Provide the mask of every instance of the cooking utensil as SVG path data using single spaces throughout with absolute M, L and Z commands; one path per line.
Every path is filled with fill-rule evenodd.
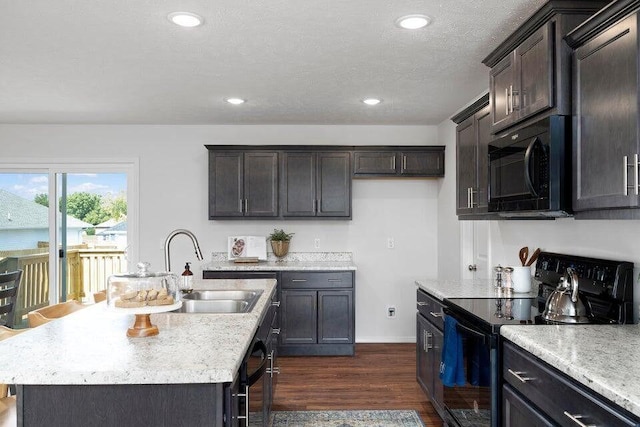
M 525 266 L 530 266 L 534 264 L 532 263 L 535 263 L 538 257 L 541 252 L 540 248 L 537 248 L 534 252 L 531 257 L 527 262 Z
M 519 258 L 521 262 L 522 266 L 526 266 L 526 262 L 527 262 L 529 251 L 528 247 L 524 247 L 520 249 L 519 254 Z
M 586 307 L 580 299 L 578 293 L 578 278 L 577 274 L 573 268 L 568 267 L 564 277 L 562 277 L 558 286 L 554 292 L 549 296 L 542 317 L 546 320 L 564 323 L 589 323 L 588 313 Z

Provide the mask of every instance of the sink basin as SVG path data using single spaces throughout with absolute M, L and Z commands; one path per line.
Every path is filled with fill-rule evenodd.
M 261 290 L 198 290 L 182 296 L 182 307 L 177 311 L 185 313 L 247 313 L 252 310 L 263 291 Z
M 263 290 L 198 290 L 181 296 L 183 300 L 242 300 L 247 301 L 255 298 L 257 299 L 261 294 Z

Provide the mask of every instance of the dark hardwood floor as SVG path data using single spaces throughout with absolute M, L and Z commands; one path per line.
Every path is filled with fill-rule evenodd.
M 355 357 L 278 357 L 278 364 L 280 370 L 272 409 L 277 411 L 312 410 L 400 409 L 413 409 L 417 411 L 427 427 L 441 426 L 442 422 L 416 380 L 416 357 L 415 344 L 357 344 Z

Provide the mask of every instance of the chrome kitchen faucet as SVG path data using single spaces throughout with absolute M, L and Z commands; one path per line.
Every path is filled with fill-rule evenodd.
M 202 253 L 197 239 L 193 233 L 188 230 L 184 229 L 176 229 L 169 234 L 165 240 L 164 249 L 165 267 L 165 271 L 170 272 L 170 244 L 173 238 L 178 235 L 183 234 L 190 238 L 194 246 L 196 256 L 198 260 L 202 261 L 203 259 Z

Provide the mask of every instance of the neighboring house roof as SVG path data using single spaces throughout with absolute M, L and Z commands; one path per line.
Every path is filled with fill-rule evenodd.
M 37 203 L 23 198 L 0 188 L 0 230 L 5 229 L 34 229 L 49 228 L 49 219 L 48 208 Z M 92 227 L 91 224 L 67 215 L 67 228 L 83 228 Z
M 126 221 L 122 221 L 107 230 L 105 230 L 101 231 L 95 234 L 102 235 L 109 235 L 122 234 L 126 234 L 127 232 L 127 223 Z
M 111 218 L 107 220 L 94 226 L 95 229 L 108 229 L 118 224 L 119 222 L 118 220 Z

